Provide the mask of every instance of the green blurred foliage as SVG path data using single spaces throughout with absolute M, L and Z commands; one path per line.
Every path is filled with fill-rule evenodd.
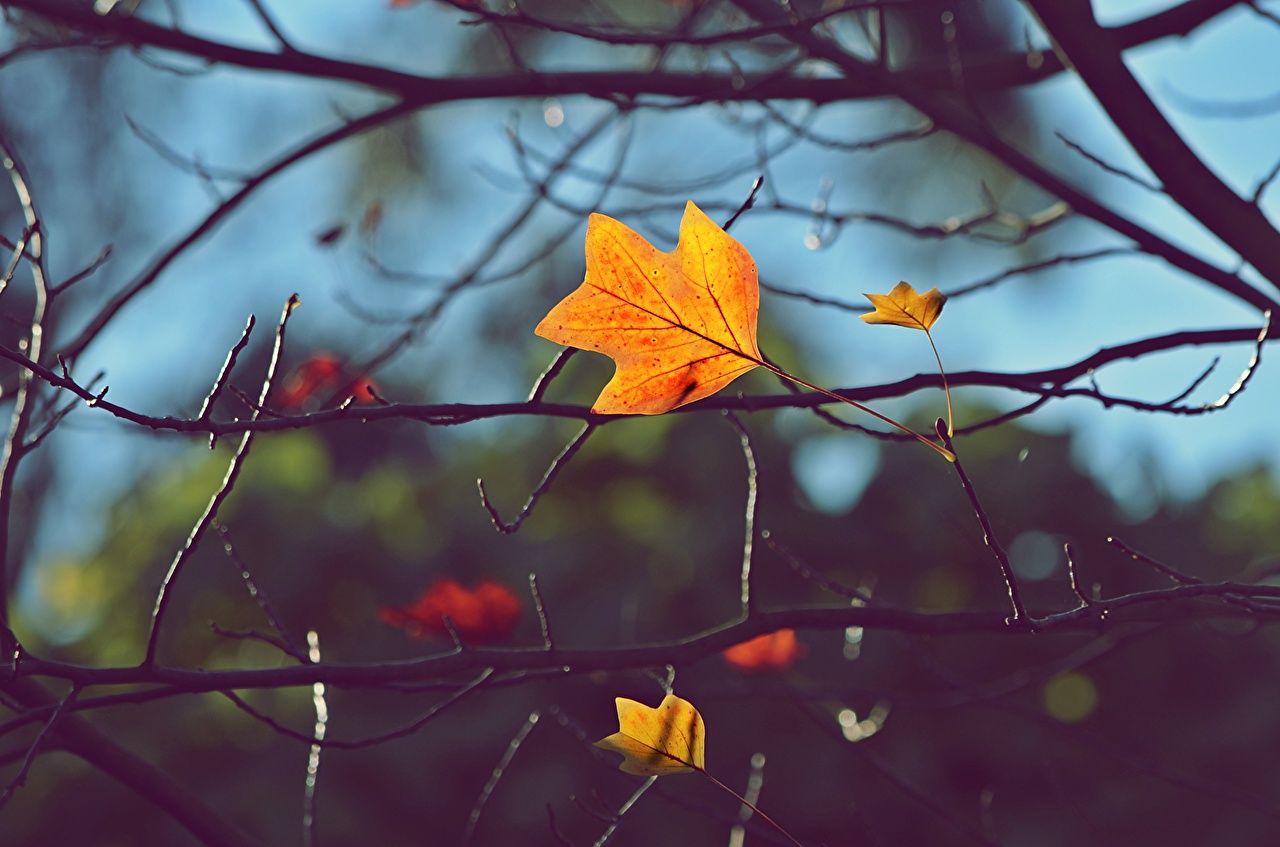
M 708 722 L 708 767 L 740 788 L 753 753 L 767 756 L 762 806 L 807 843 L 964 844 L 980 831 L 1001 844 L 1273 843 L 1276 822 L 1231 802 L 1174 784 L 1179 773 L 1259 796 L 1275 792 L 1277 678 L 1264 672 L 1276 649 L 1273 633 L 1215 624 L 1118 631 L 1088 662 L 1063 664 L 1090 636 L 918 638 L 883 632 L 804 632 L 807 656 L 782 675 L 743 675 L 714 657 L 679 670 L 676 690 L 699 706 Z M 377 622 L 379 606 L 403 604 L 435 577 L 498 579 L 522 595 L 527 574 L 538 573 L 560 646 L 597 647 L 687 636 L 736 616 L 745 472 L 735 432 L 715 414 L 618 421 L 597 432 L 516 536 L 495 534 L 476 499 L 473 477 L 482 475 L 508 515 L 575 425 L 531 419 L 489 443 L 431 436 L 412 424 L 340 426 L 260 437 L 223 516 L 241 553 L 293 634 L 317 630 L 326 661 L 420 657 L 448 645 L 416 641 Z M 610 733 L 614 695 L 657 701 L 659 687 L 642 672 L 566 676 L 481 692 L 407 739 L 369 750 L 324 752 L 319 788 L 322 843 L 459 843 L 470 809 L 512 735 L 533 709 L 544 715 L 498 786 L 476 832 L 476 844 L 552 844 L 545 807 L 574 844 L 594 839 L 603 825 L 579 807 L 616 807 L 637 784 L 591 754 L 583 742 Z M 791 412 L 748 416 L 760 463 L 760 528 L 828 577 L 871 591 L 878 602 L 931 609 L 1003 608 L 1003 585 L 950 468 L 916 445 L 884 444 L 875 476 L 850 512 L 830 515 L 808 506 L 791 466 L 797 442 L 831 430 L 813 417 Z M 963 456 L 1005 541 L 1033 531 L 1074 545 L 1083 581 L 1109 594 L 1161 585 L 1161 578 L 1107 548 L 1110 533 L 1209 580 L 1253 576 L 1275 548 L 1276 480 L 1256 471 L 1218 484 L 1200 504 L 1167 504 L 1140 526 L 1071 463 L 1070 438 L 1008 426 L 962 440 Z M 105 543 L 82 559 L 41 568 L 40 611 L 17 623 L 24 640 L 39 653 L 92 664 L 127 664 L 141 657 L 148 610 L 160 575 L 226 467 L 228 444 L 145 479 L 116 504 Z M 297 839 L 306 745 L 274 734 L 214 694 L 100 711 L 94 720 L 231 818 L 276 845 Z M 157 811 L 66 756 L 43 758 L 6 821 L 6 843 L 179 844 L 185 838 Z M 292 661 L 262 643 L 218 637 L 208 626 L 266 631 L 267 623 L 211 537 L 182 575 L 161 646 L 164 661 L 195 667 L 278 666 Z M 736 813 L 732 803 L 695 776 L 666 778 L 626 819 L 615 844 L 718 844 Z M 330 738 L 356 738 L 402 724 L 442 696 L 329 688 Z M 757 543 L 760 598 L 768 604 L 839 603 Z M 1040 611 L 1073 604 L 1062 561 L 1019 563 L 1044 578 L 1023 580 L 1030 605 Z M 311 692 L 302 689 L 243 692 L 251 703 L 303 732 L 311 726 Z M 537 645 L 537 622 L 527 607 L 512 645 Z M 58 813 L 75 795 L 78 815 Z

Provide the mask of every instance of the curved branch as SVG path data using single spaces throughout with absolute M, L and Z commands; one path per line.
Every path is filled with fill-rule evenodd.
M 221 818 L 196 795 L 181 788 L 171 777 L 102 734 L 83 718 L 75 714 L 67 714 L 57 723 L 56 736 L 64 748 L 131 789 L 167 813 L 202 843 L 214 847 L 253 847 L 259 843 Z M 30 680 L 17 679 L 4 688 L 24 705 L 34 708 L 52 705 L 57 702 L 36 683 Z
M 46 677 L 66 680 L 78 686 L 164 684 L 193 692 L 323 684 L 356 687 L 435 679 L 445 675 L 491 669 L 495 672 L 555 668 L 572 673 L 683 665 L 717 654 L 732 645 L 779 629 L 842 629 L 851 626 L 924 635 L 1003 634 L 1014 637 L 1032 633 L 1031 624 L 1011 625 L 1004 611 L 971 611 L 932 613 L 892 607 L 843 605 L 832 607 L 802 607 L 759 610 L 742 619 L 683 639 L 612 648 L 546 651 L 543 646 L 514 648 L 468 648 L 415 660 L 360 664 L 305 664 L 273 668 L 208 671 L 149 666 L 94 668 L 41 659 L 27 653 L 18 669 L 19 677 Z M 1036 634 L 1102 632 L 1135 623 L 1189 623 L 1208 620 L 1280 621 L 1280 604 L 1274 609 L 1245 609 L 1232 603 L 1241 599 L 1280 600 L 1280 587 L 1223 582 L 1185 585 L 1121 595 L 1062 612 L 1034 614 Z M 1210 598 L 1227 599 L 1227 603 L 1208 605 L 1184 602 Z
M 625 419 L 621 416 L 593 414 L 587 406 L 531 401 L 488 404 L 446 403 L 426 404 L 390 403 L 374 407 L 338 407 L 303 415 L 263 417 L 224 421 L 146 415 L 107 400 L 71 379 L 36 363 L 16 351 L 0 346 L 0 358 L 12 361 L 49 384 L 67 391 L 120 419 L 151 430 L 219 436 L 250 431 L 284 431 L 347 421 L 369 422 L 394 419 L 409 419 L 435 426 L 456 425 L 489 418 L 522 415 L 578 419 L 600 425 Z M 1280 338 L 1280 329 L 1273 327 L 1263 340 L 1257 328 L 1182 331 L 1103 348 L 1071 364 L 1056 368 L 1025 372 L 959 371 L 948 375 L 952 386 L 1004 388 L 1031 394 L 1063 397 L 1078 393 L 1065 385 L 1107 364 L 1179 348 L 1234 343 L 1253 343 Z M 831 398 L 811 392 L 796 394 L 717 396 L 673 410 L 671 414 L 728 410 L 752 412 L 783 408 L 816 408 L 834 402 Z M 941 378 L 934 374 L 919 374 L 894 382 L 834 391 L 840 396 L 862 402 L 907 396 L 918 391 L 941 388 Z M 1131 405 L 1138 403 L 1107 398 L 1109 402 Z
M 521 73 L 489 77 L 432 77 L 293 50 L 274 52 L 245 48 L 197 36 L 118 12 L 101 15 L 84 3 L 41 0 L 6 0 L 5 6 L 26 11 L 94 37 L 111 37 L 123 45 L 158 48 L 188 55 L 210 62 L 356 84 L 409 99 L 434 102 L 512 97 L 582 95 L 608 98 L 653 95 L 719 100 L 795 99 L 824 102 L 884 96 L 893 92 L 873 83 L 785 77 L 744 85 L 736 74 L 619 72 Z M 1188 0 L 1172 8 L 1116 28 L 1112 33 L 1121 46 L 1128 48 L 1173 36 L 1185 36 L 1241 1 L 1237 0 Z M 1051 53 L 1035 53 L 1033 61 L 1023 52 L 1005 52 L 965 65 L 965 83 L 967 90 L 994 90 L 1031 84 L 1062 72 L 1062 63 Z M 949 89 L 954 85 L 949 65 L 912 71 L 911 80 L 921 86 Z M 807 31 L 799 25 L 782 32 Z M 680 44 L 676 37 L 660 43 Z M 87 45 L 101 50 L 102 44 Z

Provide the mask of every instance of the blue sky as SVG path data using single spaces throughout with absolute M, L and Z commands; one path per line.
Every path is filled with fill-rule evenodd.
M 297 343 L 361 356 L 376 344 L 340 303 L 348 295 L 379 311 L 403 311 L 430 302 L 430 295 L 372 280 L 354 239 L 336 251 L 317 248 L 314 235 L 335 221 L 354 221 L 375 193 L 388 209 L 376 246 L 388 264 L 447 275 L 472 260 L 523 197 L 490 177 L 515 171 L 505 128 L 516 118 L 527 142 L 551 152 L 606 108 L 587 99 L 566 98 L 563 125 L 548 127 L 541 102 L 486 102 L 439 107 L 418 121 L 410 142 L 424 151 L 420 180 L 371 187 L 361 156 L 377 155 L 377 145 L 348 143 L 291 169 L 256 195 L 234 218 L 176 263 L 89 349 L 81 368 L 108 371 L 113 400 L 155 413 L 193 414 L 191 398 L 207 384 L 250 310 L 267 319 L 295 289 L 305 302 L 292 323 Z M 195 178 L 175 172 L 123 127 L 126 114 L 179 150 L 215 164 L 249 171 L 348 113 L 366 111 L 380 100 L 358 89 L 218 67 L 195 76 L 175 76 L 117 52 L 106 68 L 100 114 L 109 129 L 120 219 L 115 257 L 92 283 L 104 292 L 120 285 L 209 210 L 212 199 Z M 949 368 L 1015 370 L 1064 364 L 1108 345 L 1178 329 L 1260 325 L 1259 314 L 1150 258 L 1139 256 L 1068 267 L 1021 279 L 950 304 L 935 333 Z M 1152 496 L 1146 468 L 1157 467 L 1163 494 L 1191 498 L 1214 480 L 1280 456 L 1280 372 L 1267 359 L 1250 389 L 1225 412 L 1191 419 L 1156 417 L 1077 400 L 1052 404 L 1029 420 L 1031 426 L 1079 431 L 1079 462 L 1136 504 Z M 1026 249 L 992 248 L 960 240 L 921 243 L 872 224 L 851 225 L 819 250 L 806 248 L 808 221 L 752 212 L 734 229 L 770 282 L 853 300 L 903 279 L 946 290 L 1031 257 L 1124 243 L 1099 225 L 1074 219 Z M 1238 120 L 1193 114 L 1178 97 L 1251 99 L 1276 93 L 1280 29 L 1239 8 L 1185 41 L 1173 40 L 1129 53 L 1131 65 L 1185 137 L 1236 189 L 1247 190 L 1280 156 L 1280 112 Z M 942 138 L 854 159 L 803 146 L 776 158 L 770 185 L 788 200 L 807 204 L 830 178 L 833 209 L 885 209 L 923 223 L 974 210 L 983 202 L 974 157 Z M 495 348 L 477 348 L 466 341 L 520 285 L 518 281 L 470 292 L 452 306 L 443 327 L 394 361 L 384 379 L 416 388 L 404 400 L 506 401 L 527 391 L 523 360 L 548 358 L 554 348 L 529 334 L 514 334 Z M 448 74 L 465 54 L 454 14 L 429 3 L 401 11 L 369 1 L 316 4 L 273 3 L 282 25 L 298 44 L 315 52 L 355 59 L 385 58 L 400 68 Z M 1103 174 L 1054 145 L 1056 128 L 1115 164 L 1138 168 L 1127 147 L 1076 81 L 1065 74 L 1028 92 L 1037 102 L 1042 152 L 1060 171 L 1081 176 L 1097 196 L 1189 249 L 1228 267 L 1235 258 L 1162 197 Z M 933 366 L 929 349 L 916 334 L 867 327 L 846 313 L 765 297 L 762 325 L 786 332 L 818 367 L 812 378 L 836 386 L 892 380 Z M 50 445 L 59 452 L 62 503 L 82 514 L 95 510 L 132 478 L 123 471 L 140 460 L 159 464 L 197 455 L 199 444 L 170 438 L 162 451 L 98 412 L 78 411 Z M 688 114 L 640 113 L 631 129 L 641 142 L 628 153 L 628 174 L 680 182 L 752 158 L 733 122 L 751 110 L 707 108 Z M 1252 351 L 1237 347 L 1166 354 L 1143 363 L 1110 367 L 1097 377 L 1106 391 L 1157 400 L 1175 394 L 1219 354 L 1222 364 L 1191 400 L 1211 401 L 1233 381 Z M 78 78 L 53 69 L 56 59 L 44 56 L 3 69 L 0 82 L 9 93 L 37 88 L 23 115 L 33 133 L 58 137 L 40 157 L 93 156 L 67 127 Z M 101 248 L 103 198 L 89 205 L 75 181 L 63 178 L 41 189 L 56 276 L 79 266 Z M 212 37 L 267 49 L 272 45 L 243 3 L 182 3 L 185 28 Z M 894 104 L 858 103 L 822 109 L 813 126 L 823 134 L 856 139 L 914 119 Z M 822 482 L 821 468 L 837 455 L 871 472 L 877 450 L 827 439 L 801 451 L 813 498 L 848 501 L 851 477 Z M 548 211 L 507 253 L 514 262 L 574 216 Z M 1029 214 L 1051 199 L 1011 180 L 991 187 L 1005 204 Z M 560 294 L 577 285 L 580 275 L 580 233 L 556 256 Z M 745 165 L 740 179 L 692 198 L 703 204 L 740 201 L 756 174 Z M 555 55 L 557 66 L 601 67 L 610 54 L 596 45 Z M 675 225 L 683 197 L 666 213 L 631 223 L 659 242 Z M 615 129 L 588 150 L 583 162 L 607 167 L 621 136 Z M 1103 19 L 1121 22 L 1163 4 L 1103 3 Z M 570 202 L 586 202 L 592 187 L 570 178 L 558 190 Z M 92 543 L 87 534 L 45 539 L 48 549 Z M 636 205 L 644 196 L 618 191 L 602 210 Z M 1279 188 L 1263 204 L 1274 221 L 1280 211 Z M 492 427 L 430 437 L 489 437 Z

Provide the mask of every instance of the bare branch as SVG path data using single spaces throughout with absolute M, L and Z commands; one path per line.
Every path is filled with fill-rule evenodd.
M 317 788 L 323 741 L 326 735 L 329 716 L 324 684 L 318 682 L 313 685 L 313 705 L 315 716 L 313 733 L 318 742 L 312 744 L 309 751 L 305 774 L 302 823 L 303 843 L 305 847 L 311 847 L 316 843 L 315 830 L 317 806 Z M 313 664 L 321 661 L 318 634 L 313 630 L 307 633 L 308 652 L 306 660 Z
M 199 37 L 128 15 L 96 15 L 91 9 L 72 4 L 49 5 L 45 0 L 6 0 L 10 7 L 28 10 L 99 39 L 114 38 L 121 44 L 144 45 L 195 56 L 206 61 L 236 65 L 247 68 L 355 83 L 405 98 L 433 98 L 434 102 L 463 99 L 578 94 L 606 97 L 654 94 L 730 100 L 743 98 L 737 75 L 584 72 L 467 79 L 436 78 L 300 52 L 271 52 L 243 48 Z M 1180 4 L 1112 30 L 1111 35 L 1120 46 L 1129 48 L 1172 36 L 1186 36 L 1240 0 L 1186 0 Z M 1028 62 L 1025 53 L 1012 51 L 966 67 L 966 84 L 971 91 L 1000 89 L 1034 83 L 1061 72 L 1064 67 L 1054 54 L 1042 55 L 1039 62 Z M 749 99 L 803 99 L 817 102 L 883 95 L 887 91 L 868 82 L 784 77 L 745 96 Z M 922 69 L 910 76 L 914 84 L 936 88 L 950 88 L 951 72 L 946 66 Z M 795 31 L 794 24 L 779 32 L 787 37 Z
M 1015 627 L 1026 626 L 1034 632 L 1038 624 L 1028 613 L 1022 598 L 1018 582 L 1007 553 L 995 533 L 987 513 L 983 507 L 956 451 L 945 421 L 938 419 L 935 428 L 938 437 L 955 458 L 952 463 L 958 478 L 982 529 L 984 543 L 999 566 L 1003 575 L 1013 612 L 1008 624 Z
M 154 664 L 162 624 L 172 596 L 172 588 L 185 565 L 197 548 L 206 530 L 216 519 L 219 508 L 232 491 L 251 447 L 254 433 L 247 430 L 242 437 L 222 482 L 171 563 L 158 591 L 152 616 L 143 665 Z M 288 318 L 300 301 L 295 293 L 286 302 L 279 321 L 271 356 L 263 382 L 258 401 L 259 408 L 266 404 L 281 357 Z
M 1164 187 L 1122 168 L 1108 162 L 1096 154 L 1092 153 L 1082 145 L 1070 138 L 1060 131 L 1054 131 L 1057 138 L 1070 149 L 1085 159 L 1106 172 L 1124 179 L 1137 186 L 1153 193 L 1165 194 Z
M 483 479 L 476 479 L 482 505 L 488 514 L 495 529 L 502 534 L 511 534 L 517 532 L 524 521 L 531 513 L 538 501 L 550 488 L 561 471 L 573 458 L 596 428 L 596 424 L 588 421 L 554 459 L 545 472 L 514 519 L 509 522 L 503 520 L 489 499 Z
M 1114 42 L 1112 33 L 1099 26 L 1089 5 L 1030 0 L 1030 4 L 1054 41 L 1056 49 L 1064 55 L 1122 133 L 1161 182 L 1166 192 L 1208 229 L 1267 277 L 1275 286 L 1280 287 L 1280 234 L 1253 203 L 1235 194 L 1184 141 L 1147 94 L 1121 58 L 1122 47 Z
M 758 468 L 749 432 L 736 415 L 729 411 L 725 411 L 725 418 L 738 434 L 746 468 L 746 487 L 747 491 L 744 522 L 745 526 L 740 580 L 740 603 L 744 617 L 749 616 L 758 603 L 753 587 L 755 581 L 752 575 L 752 555 L 755 536 L 755 527 L 758 491 Z
M 254 708 L 232 690 L 224 690 L 219 692 L 243 712 L 268 726 L 282 736 L 307 743 L 314 748 L 359 749 L 376 746 L 414 734 L 444 711 L 481 687 L 493 675 L 493 669 L 487 667 L 477 676 L 431 707 L 412 722 L 393 730 L 357 739 L 339 739 L 325 738 L 322 733 L 313 735 L 298 732 L 280 723 L 268 715 Z M 321 667 L 317 661 L 309 666 Z M 314 685 L 323 684 L 317 681 Z
M 27 776 L 41 748 L 56 728 L 65 711 L 75 700 L 79 693 L 79 689 L 73 686 L 66 696 L 61 699 L 40 731 L 32 741 L 18 771 L 0 794 L 0 810 L 2 810 L 14 793 L 25 784 Z
M 528 716 L 511 739 L 506 749 L 495 766 L 477 798 L 468 817 L 463 837 L 463 845 L 471 843 L 483 812 L 502 776 L 506 773 L 520 748 L 537 725 L 542 714 L 535 709 Z M 552 825 L 554 828 L 554 820 L 552 816 Z

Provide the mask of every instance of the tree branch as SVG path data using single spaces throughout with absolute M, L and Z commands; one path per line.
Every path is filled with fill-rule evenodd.
M 1136 152 L 1161 182 L 1165 192 L 1280 289 L 1280 234 L 1255 204 L 1232 191 L 1182 139 L 1128 68 L 1111 34 L 1097 23 L 1089 3 L 1054 0 L 1028 0 L 1059 51 L 1071 65 Z

